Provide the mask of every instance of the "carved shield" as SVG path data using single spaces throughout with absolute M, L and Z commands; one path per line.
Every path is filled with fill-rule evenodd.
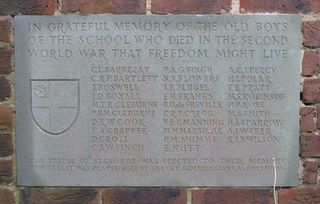
M 68 130 L 72 125 L 75 121 L 78 115 L 79 111 L 79 80 L 68 80 L 53 79 L 43 80 L 31 80 L 31 100 L 32 112 L 34 120 L 41 129 L 47 133 L 57 135 L 62 133 Z

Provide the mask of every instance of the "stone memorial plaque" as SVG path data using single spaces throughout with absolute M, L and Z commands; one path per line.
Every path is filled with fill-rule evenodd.
M 300 42 L 300 19 L 298 15 L 238 16 L 192 15 L 150 16 L 120 15 L 96 15 L 92 16 L 19 16 L 15 18 L 16 99 L 17 149 L 17 183 L 23 186 L 272 186 L 276 169 L 277 175 L 277 186 L 287 186 L 298 185 L 298 166 Z

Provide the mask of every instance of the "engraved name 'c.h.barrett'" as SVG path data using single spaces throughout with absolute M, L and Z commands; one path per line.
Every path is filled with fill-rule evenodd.
M 75 121 L 78 115 L 79 111 L 79 80 L 73 79 L 31 79 L 31 102 L 33 118 L 36 123 L 41 129 L 47 133 L 55 135 L 61 134 L 69 129 Z

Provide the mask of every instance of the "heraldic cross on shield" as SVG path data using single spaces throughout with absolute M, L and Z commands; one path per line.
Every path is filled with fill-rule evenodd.
M 32 79 L 31 82 L 31 100 L 32 112 L 34 120 L 41 129 L 46 132 L 50 134 L 57 135 L 62 133 L 68 130 L 72 126 L 76 119 L 79 113 L 79 80 L 75 79 L 43 79 L 39 80 Z

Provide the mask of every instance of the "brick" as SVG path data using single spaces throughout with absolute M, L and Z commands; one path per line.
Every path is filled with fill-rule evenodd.
M 319 167 L 319 165 L 320 165 L 318 161 L 312 160 L 307 160 L 309 161 L 305 161 L 304 164 L 304 170 L 311 171 L 317 171 Z
M 260 12 L 270 12 L 289 13 L 308 13 L 312 12 L 317 13 L 320 11 L 320 2 L 317 0 L 264 0 L 240 0 L 240 10 L 242 13 L 249 12 L 255 13 Z
M 94 189 L 84 188 L 78 189 L 80 188 L 29 188 L 27 189 L 23 189 L 21 192 L 21 199 L 22 203 L 27 204 L 66 204 L 64 203 L 71 204 L 97 204 L 99 203 L 98 196 L 98 191 Z
M 72 12 L 76 12 L 78 11 L 82 13 L 103 13 L 124 14 L 145 14 L 146 10 L 146 0 L 129 0 L 131 1 L 123 0 L 98 0 L 100 1 L 94 0 L 63 0 L 62 3 L 62 11 L 63 13 Z
M 12 168 L 12 161 L 10 160 L 0 160 L 0 183 L 11 183 L 12 181 L 12 177 L 13 173 Z
M 102 199 L 104 204 L 121 204 L 125 203 L 136 204 L 164 204 L 162 203 L 169 204 L 185 204 L 187 200 L 186 197 L 186 192 L 187 191 L 173 188 L 165 188 L 167 189 L 161 188 L 120 188 L 122 189 L 116 188 L 118 189 L 108 189 L 104 191 Z
M 320 203 L 320 188 L 318 187 L 308 187 L 304 188 L 297 188 L 281 189 L 277 192 L 279 192 L 279 204 L 315 204 Z
M 7 106 L 0 106 L 0 130 L 10 130 L 12 129 L 13 121 L 13 113 L 11 108 Z
M 181 1 L 163 0 L 152 0 L 152 4 L 151 9 L 152 13 L 159 14 L 165 14 L 169 13 L 176 14 L 219 14 L 223 13 L 228 12 L 231 10 L 231 6 L 232 0 L 185 0 Z
M 0 15 L 16 15 L 22 13 L 20 14 L 29 15 L 52 15 L 56 11 L 57 5 L 57 0 L 1 0 L 0 3 Z
M 269 204 L 273 204 L 273 194 L 271 189 L 230 189 L 216 188 L 214 189 L 205 189 L 193 190 L 192 193 L 192 204 L 215 204 L 213 203 L 222 204 L 251 204 L 260 203 Z
M 311 76 L 315 74 L 318 70 L 318 66 L 319 60 L 318 53 L 315 51 L 304 51 L 304 53 L 302 63 L 302 75 L 307 76 Z
M 5 42 L 11 42 L 12 28 L 12 18 L 10 17 L 6 17 L 4 18 L 0 18 L 0 41 Z
M 11 97 L 11 86 L 9 80 L 4 77 L 5 76 L 0 76 L 0 101 L 4 101 L 7 98 Z
M 1 133 L 0 131 L 0 157 L 4 157 L 9 156 L 13 153 L 13 147 L 12 138 L 12 134 L 10 133 Z
M 317 171 L 304 171 L 303 176 L 303 183 L 306 184 L 315 184 L 317 183 L 317 179 L 318 175 Z
M 309 21 L 303 23 L 303 43 L 305 46 L 314 47 L 320 46 L 320 34 L 319 36 L 320 30 L 320 21 Z M 319 2 L 320 4 L 320 1 Z
M 320 126 L 320 104 L 317 104 L 316 107 L 317 111 L 316 109 L 316 117 L 317 119 L 316 124 L 316 128 L 318 128 L 319 130 Z
M 300 131 L 303 131 L 310 132 L 314 131 L 316 127 L 315 124 L 315 119 L 314 121 L 315 113 L 315 108 L 313 107 L 302 107 L 300 111 Z
M 12 190 L 6 189 L 0 189 L 0 203 L 3 204 L 15 204 L 15 200 L 14 193 Z
M 318 78 L 313 78 L 311 79 L 305 79 L 303 85 L 302 101 L 308 103 L 315 103 L 320 102 L 320 79 Z
M 13 53 L 13 49 L 11 48 L 0 48 L 0 74 L 9 74 L 12 70 L 12 62 L 11 64 Z
M 308 184 L 315 184 L 317 183 L 318 171 L 319 166 L 319 162 L 315 161 L 305 161 L 303 167 L 304 165 L 303 179 L 303 183 Z
M 303 157 L 320 157 L 320 137 L 318 133 L 302 133 L 300 140 L 300 156 Z

